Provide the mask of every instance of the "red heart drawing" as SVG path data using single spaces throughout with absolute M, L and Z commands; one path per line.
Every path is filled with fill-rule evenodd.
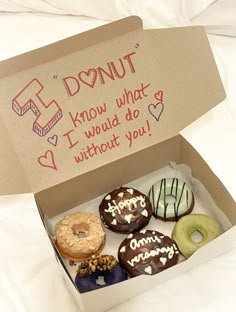
M 156 103 L 158 104 L 150 104 L 148 105 L 148 109 L 150 113 L 156 120 L 156 121 L 160 121 L 159 120 L 164 109 L 164 104 L 160 102 Z
M 79 79 L 85 84 L 92 88 L 94 88 L 95 83 L 97 78 L 97 71 L 94 69 L 92 68 L 87 71 L 81 71 L 78 75 Z
M 41 166 L 50 168 L 56 170 L 57 170 L 57 167 L 56 166 L 53 152 L 50 150 L 49 150 L 45 152 L 45 154 L 39 157 L 38 158 L 38 162 Z
M 57 145 L 58 137 L 57 135 L 53 135 L 52 137 L 48 137 L 47 141 L 51 144 L 55 146 Z
M 159 102 L 163 102 L 163 92 L 164 91 L 160 90 L 158 92 L 154 94 L 155 99 Z

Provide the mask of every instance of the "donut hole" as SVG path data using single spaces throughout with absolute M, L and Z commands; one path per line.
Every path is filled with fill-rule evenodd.
M 104 276 L 100 275 L 98 276 L 97 276 L 96 280 L 96 284 L 102 286 L 106 285 L 106 283 L 104 279 Z
M 72 230 L 73 234 L 80 238 L 82 238 L 86 237 L 89 229 L 88 225 L 84 223 L 80 223 L 82 224 L 75 224 L 72 226 Z
M 165 201 L 167 204 L 171 204 L 170 205 L 175 203 L 176 201 L 176 197 L 173 195 L 166 195 L 165 197 Z
M 200 232 L 196 230 L 192 232 L 191 235 L 191 239 L 192 241 L 197 243 L 203 240 L 204 238 L 204 237 L 201 232 Z
M 77 237 L 82 238 L 86 237 L 86 233 L 82 231 L 81 231 L 77 234 L 76 235 Z

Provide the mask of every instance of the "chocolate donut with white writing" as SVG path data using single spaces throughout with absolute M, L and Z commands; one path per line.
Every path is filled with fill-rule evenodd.
M 106 227 L 115 232 L 122 233 L 131 233 L 141 229 L 148 224 L 150 219 L 152 215 L 152 208 L 151 203 L 148 197 L 139 191 L 135 189 L 128 187 L 120 187 L 105 195 L 100 204 L 99 209 L 100 217 L 105 226 Z
M 118 257 L 119 261 L 122 266 L 126 271 L 130 277 L 133 277 L 144 274 L 149 275 L 153 275 L 158 273 L 178 263 L 179 257 L 179 251 L 177 246 L 175 242 L 168 236 L 156 231 L 148 230 L 141 230 L 141 231 L 129 234 L 120 245 L 118 251 Z

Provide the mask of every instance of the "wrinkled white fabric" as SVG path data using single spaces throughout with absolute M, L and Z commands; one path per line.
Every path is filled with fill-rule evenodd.
M 90 0 L 85 1 L 79 0 L 46 0 L 48 1 L 40 0 L 0 0 L 0 11 L 17 12 L 25 12 L 30 11 L 58 14 L 62 14 L 83 15 L 104 20 L 113 20 L 127 16 L 131 14 L 135 14 L 142 15 L 147 17 L 145 25 L 153 25 L 153 22 L 158 24 L 162 27 L 169 24 L 172 18 L 171 24 L 181 22 L 184 13 L 184 19 L 189 20 L 203 11 L 211 4 L 215 1 L 213 0 L 200 0 L 196 1 L 182 0 L 160 0 L 156 1 L 150 0 L 146 1 L 138 0 L 100 0 L 102 1 Z M 147 15 L 148 11 L 151 15 Z
M 65 286 L 60 274 L 59 268 L 56 261 L 53 250 L 48 239 L 42 223 L 32 194 L 21 194 L 23 195 L 3 196 L 0 197 L 0 248 L 1 252 L 0 265 L 0 311 L 10 312 L 40 312 L 43 308 L 46 311 L 62 311 L 61 307 L 66 307 L 69 309 L 64 311 L 76 311 L 73 301 L 70 294 Z
M 192 19 L 193 24 L 205 25 L 208 33 L 225 35 L 232 36 L 236 36 L 236 11 L 235 0 L 218 0 L 211 5 L 208 9 L 204 11 L 200 14 Z
M 235 167 L 236 148 L 235 140 L 233 137 L 236 132 L 236 90 L 235 86 L 236 72 L 236 65 L 235 61 L 236 49 L 236 37 L 208 35 L 214 54 L 224 85 L 226 93 L 226 97 L 225 101 L 200 118 L 182 132 L 183 135 L 189 139 L 194 146 L 204 157 L 214 171 L 221 179 L 236 201 L 236 190 L 235 186 L 236 166 Z M 227 167 L 229 171 L 226 170 Z
M 117 19 L 134 14 L 141 15 L 145 28 L 181 26 L 196 24 L 206 25 L 209 32 L 229 35 L 233 36 L 226 27 L 234 28 L 236 21 L 235 16 L 236 4 L 234 0 L 220 0 L 216 1 L 208 0 L 168 0 L 164 1 L 116 0 L 87 1 L 71 0 L 66 1 L 60 0 L 18 0 L 6 1 L 0 0 L 0 35 L 1 43 L 0 56 L 1 60 L 39 47 Z M 0 311 L 7 312 L 36 312 L 40 311 L 51 312 L 79 311 L 62 279 L 50 244 L 37 211 L 32 194 L 0 197 Z M 236 268 L 236 248 L 229 253 L 196 268 L 110 310 L 110 312 L 141 312 L 145 311 L 152 312 L 159 310 L 165 312 L 173 311 L 186 312 L 198 312 L 235 311 Z M 236 49 L 236 37 L 209 35 L 210 42 L 227 94 L 228 99 L 185 129 L 182 133 L 204 157 L 214 171 L 220 178 L 236 201 L 235 175 L 236 145 L 235 141 L 236 125 L 236 65 L 235 61 Z
M 4 13 L 0 14 L 0 38 L 2 38 L 0 53 L 0 59 L 3 60 L 14 56 L 40 47 L 79 33 L 102 25 L 107 22 L 82 16 L 72 16 L 52 15 L 40 13 L 20 13 L 14 14 Z

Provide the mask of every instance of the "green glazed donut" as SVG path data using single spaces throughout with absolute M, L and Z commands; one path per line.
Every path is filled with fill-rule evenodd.
M 172 237 L 177 244 L 180 251 L 185 258 L 189 258 L 196 250 L 205 245 L 209 242 L 213 240 L 217 237 L 222 234 L 222 230 L 219 224 L 214 220 L 208 216 L 203 214 L 190 214 L 192 215 L 187 215 L 183 217 L 176 223 L 172 233 Z M 192 232 L 198 231 L 204 238 L 198 242 L 193 241 L 191 238 Z

